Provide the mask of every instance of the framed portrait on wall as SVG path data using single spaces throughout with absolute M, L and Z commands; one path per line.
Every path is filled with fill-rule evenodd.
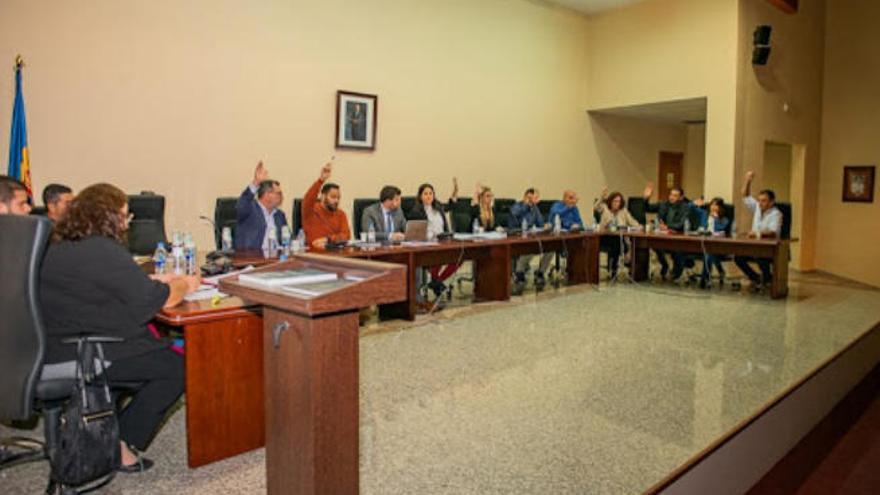
M 337 94 L 336 123 L 336 148 L 351 149 L 374 150 L 376 142 L 377 106 L 377 96 L 373 95 L 339 90 Z
M 875 180 L 875 170 L 876 166 L 844 166 L 843 189 L 843 196 L 842 200 L 845 202 L 863 202 L 872 203 L 874 198 Z

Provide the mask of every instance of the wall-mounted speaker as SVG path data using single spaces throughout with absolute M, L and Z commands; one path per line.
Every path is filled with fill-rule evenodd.
M 766 65 L 768 61 L 771 50 L 770 43 L 770 39 L 772 31 L 772 27 L 769 25 L 758 25 L 753 34 L 753 50 L 752 61 L 753 65 Z

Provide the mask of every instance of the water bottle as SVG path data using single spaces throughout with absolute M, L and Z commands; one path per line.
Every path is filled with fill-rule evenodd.
M 371 222 L 369 226 L 367 237 L 367 243 L 372 245 L 376 243 L 376 232 L 374 224 Z
M 481 228 L 480 223 L 478 218 L 474 218 L 472 225 L 472 232 L 473 234 L 477 234 L 481 233 Z
M 294 253 L 299 253 L 297 252 L 305 251 L 306 247 L 306 237 L 303 229 L 299 229 L 298 233 L 294 241 Z
M 231 228 L 227 226 L 228 227 L 223 227 L 221 237 L 221 249 L 226 252 L 230 252 L 233 251 L 233 241 Z
M 278 251 L 278 234 L 275 226 L 271 226 L 268 230 L 268 237 L 266 245 L 268 252 L 270 257 L 276 255 Z
M 154 274 L 164 274 L 166 271 L 166 263 L 168 255 L 164 242 L 158 242 L 157 247 L 154 253 L 153 259 L 154 265 Z
M 525 237 L 528 235 L 529 225 L 528 221 L 524 218 L 521 223 L 522 236 Z
M 654 224 L 654 232 L 659 233 L 660 231 L 660 222 L 658 217 L 655 217 L 653 222 Z
M 560 215 L 556 215 L 554 219 L 554 224 L 553 231 L 554 235 L 558 235 L 560 234 L 562 229 L 561 222 L 561 217 Z
M 288 259 L 291 251 L 291 233 L 290 229 L 287 225 L 283 225 L 281 229 L 281 253 L 279 257 L 281 261 Z
M 172 272 L 176 275 L 183 275 L 185 272 L 185 259 L 183 247 L 183 241 L 181 233 L 177 231 L 175 231 L 172 236 L 172 250 L 171 254 L 172 258 Z
M 684 233 L 687 234 L 691 232 L 691 225 L 690 220 L 689 218 L 685 218 L 684 223 Z
M 191 233 L 187 233 L 184 237 L 184 247 L 185 273 L 188 275 L 196 275 L 198 270 L 196 259 L 196 247 Z
M 612 232 L 617 232 L 618 230 L 618 221 L 616 216 L 614 216 L 609 224 L 609 231 Z

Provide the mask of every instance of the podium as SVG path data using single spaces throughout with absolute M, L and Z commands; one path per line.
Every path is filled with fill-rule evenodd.
M 237 277 L 221 280 L 221 290 L 263 306 L 266 462 L 267 490 L 269 494 L 318 494 L 339 495 L 358 494 L 359 487 L 359 310 L 367 306 L 403 301 L 407 296 L 406 266 L 401 265 L 321 255 L 304 254 L 247 273 L 255 273 L 303 269 L 315 269 L 336 273 L 346 285 L 318 294 L 300 295 L 275 287 L 264 287 L 241 282 Z

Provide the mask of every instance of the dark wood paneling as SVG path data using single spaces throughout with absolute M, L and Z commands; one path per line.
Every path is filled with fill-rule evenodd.
M 357 311 L 313 319 L 267 308 L 265 312 L 264 357 L 267 404 L 266 415 L 267 440 L 266 447 L 267 488 L 269 494 L 358 494 L 359 485 L 358 318 Z M 282 333 L 278 348 L 273 345 L 272 330 L 276 324 L 285 320 L 291 327 Z
M 264 446 L 264 408 L 262 355 L 263 351 L 263 330 L 262 319 L 258 314 L 248 313 L 235 317 L 188 325 L 183 329 L 186 340 L 186 406 L 188 465 L 196 467 Z

